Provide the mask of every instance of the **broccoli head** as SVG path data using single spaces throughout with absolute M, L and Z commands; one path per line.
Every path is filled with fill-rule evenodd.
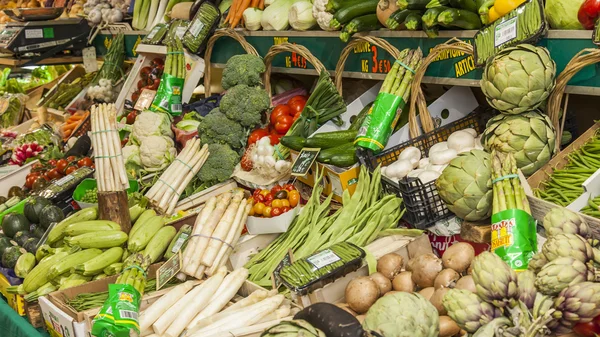
M 242 84 L 250 86 L 257 86 L 261 84 L 261 75 L 266 69 L 261 57 L 247 54 L 237 55 L 232 57 L 227 61 L 225 69 L 223 70 L 222 81 L 222 87 L 226 90 L 237 85 Z
M 227 117 L 238 122 L 243 126 L 247 128 L 253 128 L 261 123 L 263 113 L 270 105 L 270 99 L 266 91 L 259 87 L 251 87 L 244 85 L 237 85 L 226 92 L 222 99 L 221 98 L 220 107 L 221 111 L 227 115 Z
M 209 155 L 206 161 L 201 168 L 197 175 L 203 185 L 210 186 L 224 181 L 230 178 L 240 158 L 237 152 L 232 149 L 229 145 L 223 144 L 209 144 L 208 147 Z
M 245 130 L 238 122 L 230 119 L 217 108 L 215 108 L 204 117 L 201 118 L 198 127 L 198 134 L 203 144 L 212 144 L 214 143 L 227 144 L 232 148 L 236 150 L 242 148 L 245 144 L 245 140 L 247 137 Z

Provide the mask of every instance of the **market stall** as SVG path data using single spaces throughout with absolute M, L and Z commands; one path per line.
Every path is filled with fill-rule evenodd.
M 600 332 L 600 283 L 598 279 L 600 220 L 600 151 L 597 116 L 599 78 L 595 66 L 600 59 L 599 3 L 591 0 L 222 0 L 106 0 L 38 1 L 0 1 L 0 275 L 0 335 L 80 337 L 93 336 L 206 337 L 347 336 L 488 337 L 597 336 Z

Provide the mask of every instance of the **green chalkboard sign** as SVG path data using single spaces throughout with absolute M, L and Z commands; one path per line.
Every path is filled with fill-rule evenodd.
M 294 162 L 292 166 L 292 176 L 305 176 L 316 159 L 321 149 L 319 148 L 303 148 Z
M 156 272 L 156 290 L 159 290 L 169 281 L 176 275 L 178 274 L 182 267 L 182 255 L 180 249 L 179 251 L 164 263 Z

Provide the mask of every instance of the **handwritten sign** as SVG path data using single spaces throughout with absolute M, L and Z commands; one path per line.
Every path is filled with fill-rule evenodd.
M 294 162 L 292 166 L 292 176 L 305 176 L 316 159 L 320 151 L 320 148 L 303 148 Z
M 180 249 L 177 254 L 174 255 L 163 264 L 156 272 L 156 291 L 160 290 L 164 285 L 176 275 L 178 274 L 182 267 L 182 255 Z

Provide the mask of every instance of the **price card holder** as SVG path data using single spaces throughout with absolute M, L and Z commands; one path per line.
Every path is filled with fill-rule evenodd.
M 319 148 L 303 148 L 294 162 L 292 166 L 292 171 L 291 175 L 293 176 L 300 177 L 305 176 L 308 172 L 310 168 L 315 161 L 321 149 Z
M 134 109 L 139 111 L 143 111 L 149 108 L 151 105 L 156 95 L 156 91 L 154 90 L 147 89 L 143 89 L 135 105 Z
M 483 66 L 488 59 L 492 57 L 505 48 L 524 43 L 534 44 L 543 37 L 548 28 L 547 22 L 545 18 L 542 0 L 528 0 L 514 10 L 492 23 L 486 26 L 477 32 L 474 38 L 474 57 L 476 66 Z
M 156 291 L 160 290 L 166 283 L 179 273 L 182 267 L 182 255 L 180 249 L 177 254 L 174 255 L 163 264 L 156 272 Z
M 84 48 L 82 51 L 83 62 L 84 68 L 87 74 L 88 73 L 94 72 L 98 70 L 98 65 L 96 55 L 96 51 L 95 47 L 87 47 L 89 48 Z
M 279 279 L 279 275 L 282 269 L 286 266 L 288 266 L 295 262 L 295 261 L 292 250 L 290 248 L 285 256 L 277 266 L 271 275 L 272 289 L 278 289 L 281 285 L 282 284 Z

